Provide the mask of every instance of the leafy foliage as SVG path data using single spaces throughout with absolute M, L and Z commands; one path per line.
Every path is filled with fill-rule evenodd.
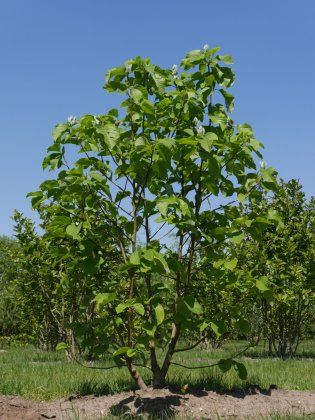
M 295 179 L 286 183 L 282 181 L 278 190 L 272 199 L 264 199 L 261 203 L 254 205 L 276 213 L 281 216 L 281 229 L 277 230 L 274 226 L 269 226 L 262 239 L 258 241 L 252 237 L 248 237 L 246 241 L 239 245 L 236 251 L 241 259 L 244 277 L 253 282 L 258 290 L 258 305 L 260 310 L 264 333 L 269 342 L 269 353 L 285 358 L 295 354 L 302 332 L 302 322 L 308 319 L 313 310 L 315 301 L 315 282 L 314 259 L 315 253 L 314 230 L 315 223 L 314 199 L 307 201 L 300 185 Z
M 16 259 L 20 252 L 18 243 L 12 239 L 2 236 L 0 238 L 0 291 L 1 289 L 0 298 L 0 326 L 1 336 L 9 336 L 13 334 L 17 334 L 21 332 L 17 327 L 19 314 L 19 308 L 14 298 L 15 284 L 17 276 L 17 268 Z
M 43 168 L 57 173 L 57 177 L 44 182 L 37 191 L 30 194 L 34 208 L 38 209 L 44 222 L 45 236 L 65 279 L 63 286 L 66 292 L 73 290 L 73 278 L 84 282 L 99 278 L 99 274 L 112 259 L 108 258 L 108 251 L 119 254 L 115 275 L 109 270 L 100 290 L 91 301 L 95 306 L 96 316 L 92 323 L 80 326 L 86 348 L 95 350 L 95 340 L 99 343 L 97 351 L 110 353 L 117 365 L 126 365 L 139 388 L 147 387 L 136 369 L 138 361 L 146 365 L 149 357 L 155 387 L 163 384 L 180 336 L 185 330 L 198 329 L 220 331 L 222 326 L 205 316 L 204 310 L 193 291 L 192 280 L 194 273 L 206 267 L 232 276 L 239 262 L 233 253 L 218 259 L 216 248 L 231 238 L 239 242 L 245 233 L 258 237 L 266 225 L 278 223 L 274 214 L 267 211 L 242 215 L 236 198 L 254 203 L 262 199 L 262 191 L 276 188 L 275 171 L 271 168 L 257 168 L 255 156 L 261 158 L 261 143 L 255 139 L 252 129 L 246 124 L 236 126 L 228 113 L 233 109 L 234 97 L 226 90 L 234 83 L 234 73 L 228 65 L 232 62 L 231 56 L 217 55 L 218 48 L 188 52 L 179 68 L 165 69 L 151 63 L 149 59 L 136 58 L 106 73 L 106 91 L 124 94 L 120 110 L 113 109 L 104 115 L 86 115 L 79 119 L 72 117 L 65 123 L 57 125 L 53 132 L 54 140 L 43 162 Z M 243 378 L 245 369 L 232 359 L 228 367 L 233 366 Z M 157 363 L 156 348 L 166 349 L 162 363 Z M 176 248 L 170 245 L 169 236 L 171 232 L 176 238 Z M 78 157 L 72 164 L 74 147 Z M 244 329 L 244 321 L 238 320 L 238 326 Z M 106 244 L 106 255 L 102 252 Z M 89 305 L 86 300 L 80 304 Z

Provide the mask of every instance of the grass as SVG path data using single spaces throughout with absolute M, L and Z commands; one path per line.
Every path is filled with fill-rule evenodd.
M 51 400 L 72 395 L 86 395 L 90 394 L 103 395 L 135 389 L 134 384 L 125 368 L 109 370 L 94 370 L 85 368 L 74 362 L 70 363 L 66 361 L 64 354 L 53 352 L 45 352 L 30 347 L 22 348 L 11 348 L 0 354 L 0 370 L 1 374 L 0 387 L 0 394 L 13 395 L 19 395 L 34 400 Z M 248 377 L 247 381 L 241 381 L 233 370 L 223 375 L 217 367 L 209 369 L 195 370 L 186 370 L 176 366 L 172 366 L 169 372 L 168 381 L 170 385 L 181 386 L 187 383 L 192 387 L 225 392 L 236 388 L 242 389 L 254 384 L 264 389 L 268 389 L 271 384 L 275 384 L 280 388 L 288 389 L 309 390 L 315 389 L 315 362 L 306 356 L 314 356 L 314 342 L 306 342 L 301 344 L 297 358 L 285 361 L 273 358 L 264 358 L 264 350 L 262 346 L 250 351 L 240 360 L 244 362 L 248 371 Z M 192 366 L 211 363 L 235 353 L 245 345 L 241 342 L 233 342 L 226 344 L 221 350 L 203 350 L 199 349 L 186 353 L 178 353 L 173 361 Z M 148 381 L 148 371 L 141 372 Z

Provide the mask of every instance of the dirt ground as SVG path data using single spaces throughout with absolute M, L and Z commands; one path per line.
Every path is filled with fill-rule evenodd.
M 167 389 L 130 392 L 101 397 L 91 396 L 78 397 L 74 396 L 66 399 L 50 402 L 34 403 L 15 396 L 0 396 L 0 419 L 11 420 L 60 419 L 97 419 L 104 418 L 108 415 L 124 414 L 139 418 L 162 418 L 162 412 L 194 419 L 220 419 L 225 418 L 242 419 L 267 418 L 272 413 L 293 414 L 309 416 L 308 418 L 315 418 L 315 391 L 291 391 L 274 389 L 267 391 L 261 390 L 257 387 L 252 387 L 245 392 L 239 391 L 228 394 L 223 394 L 212 392 L 188 390 L 187 395 L 182 395 L 175 390 L 171 391 Z

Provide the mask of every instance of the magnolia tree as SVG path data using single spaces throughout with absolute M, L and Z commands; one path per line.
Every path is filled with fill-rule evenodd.
M 315 296 L 315 265 L 314 261 L 315 249 L 314 235 L 315 219 L 315 202 L 314 198 L 307 200 L 298 181 L 294 179 L 286 183 L 281 180 L 278 190 L 271 199 L 264 199 L 259 203 L 259 207 L 276 210 L 281 217 L 283 226 L 279 234 L 272 225 L 266 229 L 263 239 L 257 240 L 249 235 L 246 241 L 235 246 L 243 271 L 243 281 L 252 282 L 254 277 L 261 292 L 260 297 L 253 302 L 251 310 L 256 306 L 259 310 L 261 321 L 262 329 L 269 343 L 269 355 L 274 355 L 285 358 L 294 356 L 301 338 L 303 327 L 308 325 L 308 319 L 314 306 Z M 249 300 L 248 289 L 244 294 Z
M 151 370 L 153 387 L 159 387 L 164 384 L 170 365 L 175 364 L 174 355 L 195 347 L 212 332 L 221 334 L 216 320 L 208 317 L 192 292 L 191 284 L 194 273 L 206 267 L 228 275 L 230 282 L 237 282 L 233 272 L 238 262 L 235 256 L 227 251 L 218 260 L 216 248 L 227 240 L 241 241 L 246 230 L 257 236 L 263 226 L 277 219 L 274 213 L 240 215 L 236 201 L 259 200 L 261 195 L 260 189 L 269 190 L 275 186 L 275 171 L 262 165 L 257 170 L 256 165 L 262 145 L 254 136 L 251 127 L 246 124 L 236 126 L 229 115 L 233 108 L 234 99 L 227 89 L 233 85 L 232 57 L 218 54 L 219 48 L 205 48 L 189 52 L 179 66 L 175 65 L 170 69 L 164 69 L 140 57 L 127 61 L 124 66 L 111 69 L 106 76 L 105 90 L 122 94 L 121 108 L 111 110 L 105 115 L 86 115 L 79 119 L 70 116 L 67 122 L 56 126 L 53 132 L 54 142 L 49 148 L 42 166 L 58 173 L 56 178 L 43 182 L 39 191 L 31 193 L 33 205 L 49 213 L 46 223 L 47 231 L 55 237 L 71 239 L 86 263 L 86 275 L 93 275 L 105 262 L 98 249 L 101 243 L 111 243 L 120 251 L 121 261 L 114 276 L 107 278 L 102 293 L 95 294 L 94 301 L 97 320 L 93 327 L 101 340 L 105 353 L 114 359 L 115 364 L 109 367 L 126 366 L 139 388 L 145 389 L 146 385 L 139 371 L 138 365 Z M 188 330 L 200 330 L 200 336 L 196 342 L 188 346 L 178 344 L 180 336 Z M 231 358 L 218 362 L 224 372 L 232 367 L 244 378 L 245 366 Z M 63 252 L 66 266 L 67 251 Z

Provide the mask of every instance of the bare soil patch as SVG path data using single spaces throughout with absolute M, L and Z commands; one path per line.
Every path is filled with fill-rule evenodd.
M 77 418 L 98 420 L 109 415 L 122 414 L 146 418 L 162 418 L 163 414 L 175 415 L 175 414 L 194 419 L 207 419 L 228 418 L 241 419 L 268 418 L 272 413 L 310 416 L 315 413 L 315 391 L 295 391 L 272 389 L 267 392 L 256 387 L 252 387 L 245 391 L 237 391 L 226 394 L 205 391 L 189 390 L 185 396 L 174 390 L 164 389 L 121 393 L 110 396 L 89 396 L 77 397 L 73 396 L 67 399 L 50 402 L 36 403 L 14 396 L 0 396 L 0 419 L 11 420 L 21 419 L 25 420 L 50 419 L 72 419 Z

